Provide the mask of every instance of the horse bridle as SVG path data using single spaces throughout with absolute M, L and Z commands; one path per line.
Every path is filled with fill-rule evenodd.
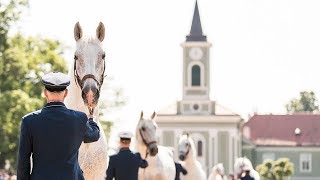
M 94 76 L 96 75 L 91 74 L 87 74 L 81 79 L 77 72 L 76 67 L 76 61 L 77 61 L 75 58 L 74 65 L 74 75 L 76 84 L 78 84 L 79 85 L 81 89 L 83 89 L 83 85 L 85 80 L 90 78 L 94 80 L 98 85 L 98 90 L 100 93 L 101 86 L 102 86 L 105 75 L 104 76 L 105 70 L 105 59 L 103 65 L 104 66 L 103 68 L 103 72 L 100 79 L 102 80 L 98 81 L 96 77 Z
M 140 128 L 139 131 L 141 137 L 144 144 L 145 144 L 148 148 L 151 144 L 156 143 L 158 142 L 156 141 L 147 142 L 144 138 L 143 134 L 142 133 Z
M 191 144 L 189 142 L 187 145 L 188 149 L 186 153 L 185 154 L 186 157 L 189 153 L 191 146 Z
M 144 137 L 141 131 L 141 129 L 139 129 L 139 132 L 142 140 L 144 144 L 148 147 L 152 144 L 157 143 L 157 141 L 155 141 L 147 142 Z M 146 150 L 146 154 L 145 159 L 146 159 L 149 153 L 148 154 L 148 150 Z

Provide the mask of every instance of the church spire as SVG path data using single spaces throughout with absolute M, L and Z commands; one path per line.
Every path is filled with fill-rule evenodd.
M 191 28 L 190 33 L 187 37 L 186 35 L 186 41 L 207 41 L 207 39 L 205 35 L 203 35 L 201 24 L 200 17 L 199 13 L 197 0 L 196 0 L 194 12 L 193 17 L 192 24 Z

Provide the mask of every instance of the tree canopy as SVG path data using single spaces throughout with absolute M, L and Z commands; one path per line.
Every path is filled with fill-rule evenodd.
M 266 160 L 261 164 L 256 167 L 256 169 L 262 178 L 266 180 L 283 180 L 285 176 L 286 177 L 292 176 L 294 172 L 294 164 L 287 158 L 279 158 L 279 159 L 275 161 L 271 160 Z
M 300 98 L 296 98 L 291 100 L 286 106 L 287 112 L 291 113 L 294 112 L 314 112 L 319 111 L 319 108 L 317 99 L 314 92 L 312 91 L 303 91 L 301 92 L 300 93 Z

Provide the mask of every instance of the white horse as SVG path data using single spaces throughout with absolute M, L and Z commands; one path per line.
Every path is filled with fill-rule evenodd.
M 213 167 L 212 170 L 211 174 L 209 176 L 208 180 L 227 180 L 227 178 L 225 174 L 225 170 L 223 164 L 221 163 L 219 163 Z
M 190 134 L 182 134 L 184 135 L 180 136 L 178 148 L 179 158 L 182 162 L 181 163 L 186 169 L 188 173 L 184 176 L 180 176 L 181 180 L 205 180 L 206 178 L 206 174 L 203 169 L 200 163 L 196 158 L 196 152 L 195 145 L 192 139 L 189 135 Z
M 136 150 L 140 153 L 142 158 L 145 158 L 148 162 L 148 167 L 144 169 L 139 168 L 139 180 L 174 180 L 175 176 L 175 166 L 173 156 L 173 151 L 169 148 L 162 146 L 157 146 L 156 131 L 157 125 L 154 120 L 155 113 L 152 114 L 151 119 L 143 119 L 143 112 L 141 112 L 141 116 L 136 129 Z
M 98 103 L 100 93 L 100 89 L 103 83 L 105 66 L 105 54 L 102 48 L 102 44 L 105 34 L 105 28 L 101 21 L 96 30 L 96 37 L 84 37 L 80 24 L 77 22 L 74 28 L 74 37 L 76 41 L 76 49 L 74 57 L 74 63 L 72 68 L 69 72 L 71 79 L 71 83 L 68 89 L 69 93 L 65 101 L 68 108 L 74 109 L 88 114 L 93 111 L 96 118 L 98 115 L 98 108 L 96 108 Z M 85 144 L 83 142 L 79 151 L 79 163 L 82 170 L 83 170 L 85 179 L 90 180 L 101 180 L 105 178 L 108 161 L 107 144 L 104 131 L 98 119 L 95 119 L 100 129 L 100 137 L 97 142 Z
M 258 172 L 254 169 L 251 162 L 248 158 L 244 157 L 240 157 L 235 160 L 234 167 L 234 178 L 236 179 L 240 179 L 243 175 L 244 171 L 244 167 L 249 167 L 250 169 L 250 176 L 254 178 L 256 180 L 260 180 L 260 176 Z

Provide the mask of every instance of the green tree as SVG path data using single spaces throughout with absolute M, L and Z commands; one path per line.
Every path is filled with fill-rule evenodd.
M 23 115 L 40 108 L 44 105 L 45 100 L 41 95 L 43 90 L 43 86 L 40 81 L 42 75 L 51 71 L 67 72 L 66 62 L 62 57 L 62 52 L 60 49 L 61 44 L 57 41 L 46 39 L 32 38 L 34 37 L 25 38 L 20 35 L 17 35 L 8 39 L 8 46 L 2 55 L 6 58 L 3 58 L 0 63 L 3 68 L 0 70 L 0 102 L 1 106 L 0 117 L 0 125 L 1 129 L 0 140 L 0 167 L 2 166 L 6 158 L 14 165 L 16 162 L 20 123 Z
M 0 53 L 2 53 L 8 46 L 7 41 L 8 37 L 8 33 L 12 24 L 18 20 L 21 13 L 24 8 L 28 5 L 28 1 L 26 0 L 3 0 L 1 1 L 0 2 Z M 0 58 L 2 55 L 3 54 L 0 54 Z
M 34 98 L 30 98 L 28 94 L 21 90 L 13 90 L 9 91 L 0 94 L 0 102 L 1 106 L 0 111 L 1 116 L 0 125 L 0 160 L 2 165 L 7 158 L 13 164 L 16 160 L 17 153 L 19 134 L 19 130 L 21 119 L 26 113 L 30 112 L 35 110 L 35 107 L 40 107 L 42 103 L 40 99 Z
M 283 180 L 287 177 L 289 177 L 293 175 L 294 171 L 294 164 L 287 158 L 279 158 L 279 159 L 275 161 L 269 160 L 264 161 L 264 162 L 256 167 L 257 172 L 261 175 L 264 180 Z
M 28 94 L 33 97 L 41 98 L 41 92 L 43 87 L 38 85 L 40 81 L 40 77 L 46 73 L 53 71 L 61 71 L 66 72 L 66 61 L 62 57 L 63 53 L 61 49 L 61 44 L 57 41 L 46 39 L 32 38 L 34 37 L 25 38 L 21 35 L 17 35 L 7 40 L 9 46 L 4 53 L 4 58 L 1 62 L 2 70 L 0 70 L 0 91 L 4 92 L 8 90 L 20 89 L 31 94 Z
M 1 117 L 0 122 L 4 134 L 0 138 L 0 142 L 10 141 L 10 148 L 7 147 L 8 143 L 1 143 L 0 148 L 0 164 L 2 165 L 5 159 L 8 158 L 14 163 L 17 151 L 18 132 L 22 116 L 41 107 L 45 101 L 41 96 L 43 89 L 40 79 L 42 75 L 51 71 L 59 71 L 66 72 L 65 60 L 62 57 L 62 52 L 60 48 L 61 44 L 57 41 L 46 39 L 32 38 L 34 37 L 25 38 L 20 35 L 17 35 L 7 40 L 8 46 L 3 54 L 3 58 L 0 63 L 2 68 L 0 72 L 0 83 L 1 101 L 2 110 L 0 116 Z M 24 104 L 28 102 L 27 106 Z
M 292 99 L 286 106 L 287 112 L 291 113 L 294 112 L 314 112 L 319 111 L 319 107 L 318 104 L 317 99 L 314 92 L 313 91 L 307 92 L 309 91 L 304 91 L 300 92 L 300 98 L 298 99 Z

